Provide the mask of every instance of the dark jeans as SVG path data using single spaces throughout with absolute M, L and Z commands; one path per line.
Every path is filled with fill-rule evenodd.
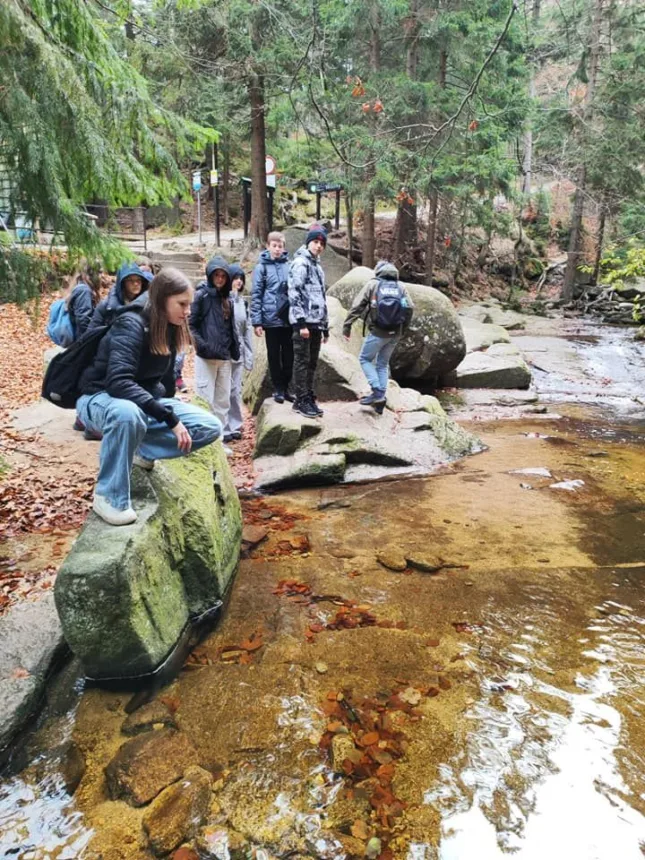
M 285 393 L 292 379 L 294 360 L 294 354 L 291 327 L 271 327 L 264 329 L 266 341 L 268 363 L 272 383 L 274 390 Z
M 294 369 L 294 392 L 299 401 L 309 392 L 314 390 L 314 377 L 321 347 L 322 331 L 309 327 L 310 336 L 306 339 L 301 336 L 298 329 L 294 329 L 293 334 Z

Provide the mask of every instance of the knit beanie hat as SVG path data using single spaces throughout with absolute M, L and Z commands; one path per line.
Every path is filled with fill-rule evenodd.
M 309 227 L 305 242 L 305 245 L 308 246 L 310 242 L 317 239 L 322 241 L 326 247 L 327 241 L 327 234 L 324 228 L 318 224 L 314 224 Z

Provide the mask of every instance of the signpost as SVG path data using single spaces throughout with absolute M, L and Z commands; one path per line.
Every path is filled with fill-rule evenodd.
M 202 244 L 201 205 L 201 197 L 200 193 L 202 185 L 201 180 L 201 170 L 193 171 L 192 178 L 192 185 L 193 189 L 196 193 L 197 201 L 198 224 L 199 236 L 199 243 Z
M 331 183 L 316 181 L 310 181 L 308 184 L 309 192 L 316 195 L 316 221 L 320 220 L 321 216 L 321 195 L 327 193 L 334 192 L 336 197 L 335 204 L 335 229 L 338 230 L 340 225 L 340 196 L 343 189 L 343 185 L 339 183 Z
M 214 191 L 215 224 L 216 244 L 219 248 L 221 246 L 220 235 L 220 209 L 219 186 L 218 153 L 217 143 L 213 143 L 212 156 L 212 168 L 210 174 L 210 183 Z

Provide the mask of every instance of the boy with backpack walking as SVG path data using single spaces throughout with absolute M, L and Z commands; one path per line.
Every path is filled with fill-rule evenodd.
M 355 299 L 343 325 L 343 335 L 348 341 L 353 323 L 362 317 L 365 327 L 369 327 L 369 333 L 363 343 L 359 358 L 362 369 L 371 388 L 371 393 L 360 400 L 361 405 L 370 405 L 382 413 L 386 400 L 386 394 L 389 377 L 389 362 L 397 345 L 411 321 L 414 307 L 405 285 L 398 280 L 399 273 L 396 267 L 388 261 L 379 261 L 375 268 L 375 276 L 367 282 Z
M 306 417 L 315 418 L 324 414 L 317 404 L 314 388 L 314 380 L 321 344 L 328 342 L 328 316 L 324 273 L 319 258 L 326 246 L 327 238 L 326 230 L 315 223 L 309 228 L 304 245 L 298 249 L 290 266 L 288 286 L 289 308 L 289 319 L 293 330 L 294 370 L 294 385 L 296 400 L 292 408 Z

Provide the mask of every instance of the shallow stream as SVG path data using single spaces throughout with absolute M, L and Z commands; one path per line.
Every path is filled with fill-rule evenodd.
M 576 393 L 567 400 L 555 377 L 550 382 L 561 418 L 531 417 L 472 425 L 489 449 L 432 478 L 303 492 L 244 502 L 246 521 L 269 528 L 268 537 L 242 561 L 225 618 L 171 685 L 157 694 L 196 749 L 200 765 L 215 776 L 213 800 L 205 822 L 189 844 L 206 857 L 390 857 L 417 860 L 545 860 L 636 860 L 645 854 L 645 468 L 642 410 L 608 408 Z M 0 783 L 0 858 L 153 858 L 141 820 L 146 810 L 108 799 L 104 769 L 126 738 L 121 732 L 130 695 L 83 689 L 70 668 L 53 690 L 41 725 Z M 580 341 L 596 379 L 605 374 L 606 341 Z M 384 551 L 415 561 L 399 572 L 383 567 L 376 555 Z M 339 734 L 355 739 L 358 754 L 331 759 Z M 633 401 L 639 395 L 620 378 L 616 397 Z M 83 775 L 72 797 L 64 788 Z M 420 572 L 419 562 L 439 571 Z

